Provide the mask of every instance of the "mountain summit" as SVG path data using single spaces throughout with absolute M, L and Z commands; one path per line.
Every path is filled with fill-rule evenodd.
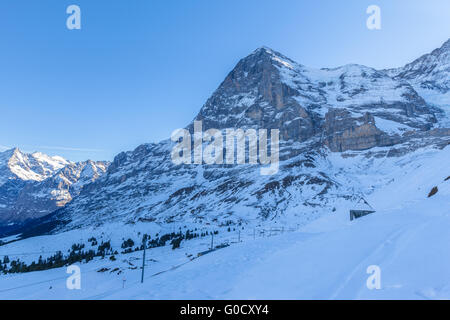
M 241 59 L 203 106 L 194 120 L 203 121 L 203 129 L 255 128 L 280 130 L 280 170 L 275 176 L 260 176 L 256 165 L 175 165 L 171 160 L 171 152 L 174 145 L 169 139 L 156 144 L 144 144 L 132 151 L 119 153 L 103 176 L 85 186 L 74 200 L 48 217 L 48 221 L 54 221 L 60 224 L 56 230 L 118 222 L 123 223 L 209 223 L 221 225 L 244 223 L 268 223 L 272 222 L 302 224 L 316 218 L 323 212 L 332 212 L 337 207 L 349 207 L 364 194 L 373 190 L 375 182 L 364 183 L 346 168 L 342 168 L 339 158 L 359 157 L 363 174 L 372 168 L 374 162 L 380 158 L 386 163 L 395 162 L 397 157 L 405 157 L 423 147 L 443 148 L 449 144 L 450 130 L 443 127 L 445 113 L 441 106 L 431 103 L 416 90 L 416 83 L 387 70 L 379 70 L 355 64 L 334 68 L 314 69 L 303 66 L 267 47 L 262 47 Z M 390 182 L 377 176 L 376 180 L 383 184 Z M 439 77 L 440 73 L 429 73 L 430 77 Z M 193 130 L 193 122 L 186 127 Z
M 14 148 L 0 153 L 0 185 L 4 183 L 9 179 L 18 179 L 26 181 L 42 181 L 49 177 L 58 170 L 70 163 L 66 160 L 57 156 L 53 157 L 37 152 L 31 154 L 23 153 L 19 148 Z
M 303 142 L 317 136 L 333 151 L 360 150 L 378 146 L 392 145 L 401 142 L 402 134 L 409 131 L 428 131 L 436 124 L 437 117 L 442 111 L 429 105 L 425 101 L 408 82 L 391 77 L 388 73 L 359 65 L 349 65 L 332 69 L 314 69 L 303 66 L 267 47 L 261 47 L 239 62 L 201 109 L 195 120 L 202 120 L 204 129 L 251 128 L 280 129 L 282 140 Z

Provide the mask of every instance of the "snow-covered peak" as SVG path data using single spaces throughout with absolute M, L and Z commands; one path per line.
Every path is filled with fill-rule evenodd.
M 249 56 L 252 56 L 262 54 L 267 54 L 273 56 L 283 56 L 282 54 L 266 46 L 261 46 L 253 51 Z
M 54 174 L 58 170 L 70 163 L 70 162 L 58 156 L 52 157 L 42 153 L 38 152 L 30 154 L 23 152 L 19 148 L 14 148 L 0 153 L 0 185 L 1 185 L 10 179 L 19 179 L 25 181 L 42 181 Z
M 424 55 L 403 67 L 394 69 L 384 70 L 392 76 L 410 81 L 418 88 L 423 89 L 434 90 L 443 93 L 450 91 L 450 39 L 441 46 L 441 47 L 434 50 L 430 53 Z
M 302 65 L 299 64 L 291 59 L 280 53 L 266 46 L 262 46 L 252 52 L 250 55 L 243 59 L 244 60 L 256 61 L 260 61 L 265 58 L 269 58 L 274 65 L 280 67 L 284 67 L 292 70 L 297 69 L 301 69 Z
M 252 52 L 252 54 L 256 54 L 260 52 L 265 52 L 270 54 L 274 52 L 274 50 L 272 50 L 272 49 L 268 47 L 263 45 L 264 46 L 261 46 L 256 49 Z
M 406 81 L 411 84 L 421 97 L 423 97 L 427 103 L 441 108 L 445 113 L 440 120 L 441 126 L 446 127 L 450 127 L 450 38 L 441 47 L 434 50 L 430 53 L 424 55 L 403 67 L 384 71 L 392 77 Z
M 53 170 L 57 170 L 66 165 L 70 163 L 71 162 L 59 156 L 49 156 L 40 152 L 34 152 L 31 156 L 38 161 L 39 161 L 43 163 L 47 163 Z
M 441 49 L 444 50 L 450 50 L 450 38 L 442 45 Z
M 315 69 L 304 66 L 270 48 L 260 47 L 238 63 L 202 108 L 195 119 L 203 121 L 204 130 L 212 128 L 255 128 L 259 127 L 280 129 L 282 140 L 305 141 L 323 133 L 328 137 L 338 133 L 349 137 L 349 146 L 342 148 L 370 148 L 365 144 L 354 145 L 353 135 L 372 134 L 370 146 L 378 144 L 392 144 L 397 142 L 380 137 L 381 132 L 391 136 L 399 136 L 408 131 L 428 131 L 438 121 L 435 114 L 440 112 L 426 103 L 411 84 L 405 79 L 395 77 L 388 71 L 379 70 L 358 64 L 350 64 L 334 68 Z M 346 144 L 334 143 L 332 150 L 341 150 L 340 145 Z

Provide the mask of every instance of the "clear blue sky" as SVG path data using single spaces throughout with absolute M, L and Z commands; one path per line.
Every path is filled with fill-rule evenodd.
M 283 53 L 300 63 L 314 67 L 332 67 L 349 63 L 357 63 L 379 68 L 400 66 L 439 46 L 450 37 L 450 0 L 345 0 L 306 0 L 278 1 L 255 0 L 163 0 L 40 0 L 2 0 L 0 6 L 0 148 L 17 146 L 27 151 L 40 151 L 53 155 L 57 154 L 76 161 L 86 159 L 111 159 L 120 151 L 133 149 L 141 143 L 158 141 L 167 138 L 174 129 L 185 126 L 196 114 L 207 99 L 237 62 L 256 48 L 265 45 Z M 382 30 L 372 32 L 366 28 L 366 8 L 372 4 L 380 5 L 382 17 Z M 82 13 L 82 30 L 68 30 L 66 26 L 66 7 L 72 4 L 80 5 Z

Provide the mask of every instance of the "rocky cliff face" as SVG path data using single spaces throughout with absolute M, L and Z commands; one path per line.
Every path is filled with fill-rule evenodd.
M 253 128 L 280 129 L 281 139 L 302 142 L 318 135 L 332 151 L 363 150 L 378 146 L 388 146 L 400 142 L 402 134 L 408 131 L 429 131 L 437 121 L 436 114 L 442 111 L 427 104 L 407 81 L 394 79 L 385 72 L 358 65 L 348 65 L 340 68 L 315 70 L 298 64 L 286 57 L 268 48 L 260 48 L 247 57 L 241 60 L 199 112 L 195 120 L 203 120 L 205 130 L 211 128 Z M 386 130 L 386 124 L 394 127 Z
M 176 165 L 172 163 L 170 154 L 174 144 L 170 141 L 139 146 L 136 150 L 119 154 L 104 176 L 85 186 L 77 198 L 51 217 L 66 223 L 65 228 L 119 221 L 126 223 L 147 222 L 213 223 L 218 224 L 272 221 L 293 221 L 304 223 L 325 211 L 332 212 L 337 203 L 350 201 L 360 193 L 352 183 L 341 182 L 342 173 L 336 172 L 329 158 L 332 152 L 339 152 L 346 157 L 358 155 L 370 158 L 401 156 L 425 146 L 443 148 L 449 144 L 450 130 L 442 127 L 443 109 L 426 101 L 407 79 L 394 75 L 392 71 L 381 71 L 358 65 L 349 65 L 333 69 L 313 69 L 305 67 L 266 47 L 256 50 L 238 63 L 201 109 L 195 120 L 203 120 L 203 129 L 249 128 L 280 129 L 280 170 L 275 176 L 259 176 L 259 165 Z M 193 130 L 193 122 L 186 127 Z
M 292 139 L 298 141 L 305 141 L 318 132 L 315 123 L 318 119 L 316 114 L 307 109 L 307 105 L 300 104 L 296 98 L 300 94 L 297 88 L 288 85 L 282 78 L 282 71 L 299 70 L 296 75 L 301 76 L 301 66 L 287 58 L 267 48 L 260 48 L 247 57 L 241 60 L 202 108 L 195 119 L 203 121 L 205 130 L 212 128 L 222 129 L 227 128 L 251 128 L 280 129 L 281 135 L 284 140 Z M 314 101 L 316 93 L 308 93 L 308 101 Z M 302 78 L 306 82 L 310 80 Z

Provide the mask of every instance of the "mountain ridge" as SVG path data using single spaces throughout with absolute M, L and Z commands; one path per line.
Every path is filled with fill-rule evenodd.
M 13 148 L 0 153 L 0 185 L 4 183 L 8 179 L 17 179 L 37 181 L 41 181 L 49 177 L 57 170 L 62 168 L 70 162 L 60 157 L 51 157 L 39 152 L 35 152 L 30 154 L 22 152 L 19 148 Z
M 64 207 L 49 215 L 49 221 L 62 222 L 54 232 L 86 226 L 96 226 L 113 221 L 126 223 L 151 222 L 164 224 L 173 222 L 225 224 L 280 222 L 301 224 L 316 218 L 324 211 L 332 212 L 338 206 L 349 206 L 371 189 L 355 190 L 351 185 L 359 182 L 343 180 L 336 171 L 332 155 L 336 153 L 345 158 L 357 158 L 369 162 L 381 158 L 401 158 L 422 148 L 444 149 L 450 142 L 450 128 L 441 125 L 444 112 L 440 106 L 430 103 L 416 91 L 416 86 L 403 78 L 393 75 L 393 71 L 379 70 L 360 65 L 351 64 L 335 68 L 312 69 L 302 65 L 267 47 L 260 47 L 239 61 L 202 107 L 197 115 L 186 128 L 193 132 L 193 121 L 202 121 L 203 130 L 235 128 L 280 129 L 280 171 L 276 176 L 261 177 L 257 167 L 250 165 L 174 165 L 170 156 L 174 143 L 168 140 L 140 145 L 135 150 L 120 153 L 116 156 L 104 175 L 84 186 L 77 197 Z

